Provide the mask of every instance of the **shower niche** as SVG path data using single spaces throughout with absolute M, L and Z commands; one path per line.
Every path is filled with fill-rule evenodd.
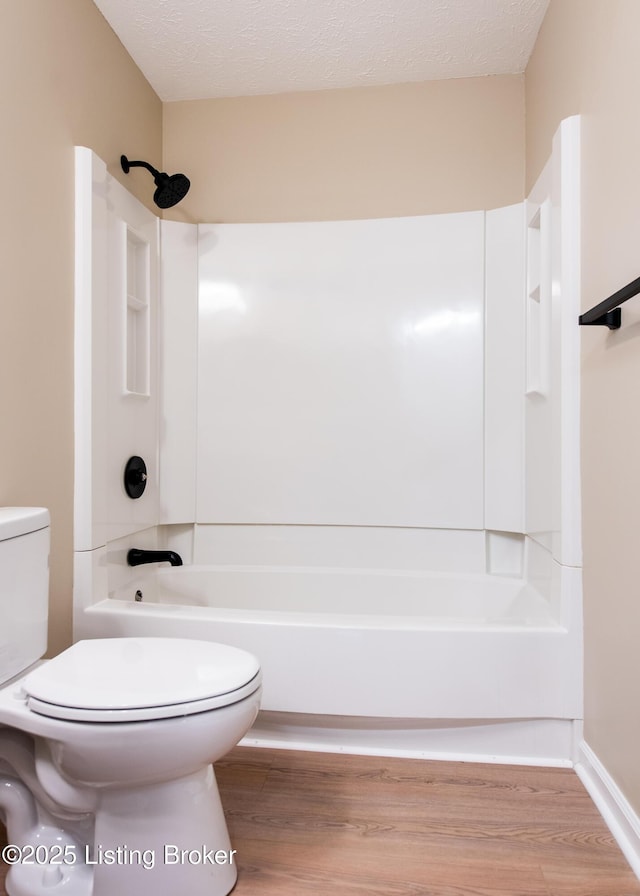
M 126 227 L 126 243 L 125 247 L 127 280 L 126 291 L 126 321 L 125 390 L 131 394 L 148 396 L 150 385 L 149 368 L 150 346 L 150 269 L 151 261 L 149 244 L 128 227 Z

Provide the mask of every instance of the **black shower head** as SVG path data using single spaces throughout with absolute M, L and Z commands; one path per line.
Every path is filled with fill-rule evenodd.
M 129 161 L 126 155 L 121 155 L 121 165 L 124 172 L 128 174 L 131 167 L 144 167 L 153 174 L 157 189 L 154 194 L 154 201 L 160 208 L 164 209 L 172 207 L 182 200 L 190 188 L 190 180 L 183 174 L 170 175 L 158 171 L 145 161 Z
M 164 209 L 172 207 L 182 200 L 187 193 L 190 187 L 190 181 L 184 174 L 179 173 L 170 176 L 165 174 L 160 174 L 155 180 L 157 188 L 154 194 L 154 201 L 160 208 Z

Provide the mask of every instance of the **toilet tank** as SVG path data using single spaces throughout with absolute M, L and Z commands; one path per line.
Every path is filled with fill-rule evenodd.
M 48 600 L 49 512 L 43 508 L 0 507 L 0 684 L 25 670 L 45 653 L 47 645 Z

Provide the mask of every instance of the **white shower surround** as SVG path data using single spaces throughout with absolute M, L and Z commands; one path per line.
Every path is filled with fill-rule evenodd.
M 86 308 L 78 314 L 77 368 L 79 372 L 78 480 L 74 600 L 76 637 L 140 633 L 209 636 L 254 649 L 272 672 L 260 741 L 369 751 L 496 756 L 524 761 L 570 761 L 581 708 L 581 585 L 579 546 L 579 495 L 576 491 L 577 426 L 575 340 L 568 335 L 577 302 L 575 271 L 578 166 L 559 165 L 561 155 L 577 150 L 578 125 L 570 119 L 554 143 L 556 163 L 546 172 L 547 185 L 524 206 L 468 215 L 486 221 L 483 281 L 485 317 L 480 331 L 490 363 L 485 363 L 480 453 L 481 519 L 469 517 L 456 529 L 405 527 L 397 519 L 353 519 L 347 513 L 316 525 L 290 511 L 242 520 L 253 499 L 248 490 L 242 515 L 230 521 L 215 517 L 215 487 L 203 501 L 197 498 L 207 444 L 217 450 L 225 429 L 201 421 L 202 376 L 233 371 L 202 364 L 204 329 L 197 302 L 198 258 L 227 239 L 224 226 L 193 227 L 169 222 L 162 223 L 161 396 L 157 441 L 160 449 L 160 472 L 153 471 L 150 515 L 125 503 L 117 520 L 118 501 L 109 500 L 102 516 L 91 513 L 91 500 L 107 491 L 105 447 L 96 436 L 109 436 L 99 395 L 80 384 L 97 357 L 109 363 L 101 346 L 100 307 L 87 316 Z M 525 231 L 530 243 L 540 230 L 543 261 L 562 290 L 538 290 L 534 298 L 563 332 L 549 333 L 549 388 L 525 396 L 523 266 Z M 188 564 L 206 564 L 209 582 L 193 607 L 187 601 L 194 569 L 156 576 L 129 569 L 124 560 L 128 546 L 179 549 Z M 243 609 L 242 602 L 258 593 L 278 598 L 272 584 L 295 580 L 306 581 L 297 611 Z M 395 581 L 423 589 L 423 615 L 389 612 L 398 591 L 387 587 L 388 602 L 377 604 L 372 595 Z M 460 585 L 461 575 L 476 577 L 476 607 L 452 612 L 446 589 Z M 358 599 L 338 615 L 325 612 L 331 587 L 359 582 Z M 78 305 L 92 288 L 99 305 L 106 300 L 98 279 L 103 268 L 97 259 L 88 271 L 79 265 Z M 86 172 L 92 167 L 100 187 L 93 200 L 98 207 L 110 188 L 105 168 L 83 150 L 86 221 Z M 552 474 L 537 483 L 523 466 L 525 444 L 536 478 L 548 444 L 553 444 Z M 505 589 L 505 574 L 514 577 L 511 612 L 496 611 L 496 593 Z M 169 606 L 153 581 L 171 580 L 186 592 Z M 525 500 L 538 487 L 536 530 L 521 536 L 531 518 Z M 226 607 L 220 583 L 242 582 L 235 607 Z M 135 434 L 119 432 L 117 451 L 135 453 Z M 239 245 L 226 257 L 238 260 L 241 280 L 251 255 Z M 548 265 L 559 239 L 562 229 L 562 271 Z M 269 446 L 257 431 L 247 442 L 248 452 Z M 141 604 L 132 599 L 137 581 L 146 595 Z M 427 680 L 433 684 L 430 703 L 419 688 Z M 262 230 L 255 225 L 249 244 L 259 244 Z M 236 372 L 259 378 L 259 371 L 243 370 L 235 358 Z M 554 189 L 554 219 L 545 219 Z M 551 301 L 561 296 L 563 305 L 551 314 Z M 553 500 L 558 482 L 562 485 L 560 502 Z M 235 283 L 234 303 L 242 292 Z M 463 352 L 458 361 L 465 376 Z
M 524 532 L 524 205 L 489 211 L 375 220 L 288 224 L 194 226 L 162 221 L 163 423 L 160 428 L 160 523 L 340 526 Z

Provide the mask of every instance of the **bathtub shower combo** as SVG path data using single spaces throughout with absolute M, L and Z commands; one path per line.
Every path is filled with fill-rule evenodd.
M 247 742 L 343 750 L 559 763 L 570 762 L 581 718 L 581 578 L 578 429 L 579 120 L 567 119 L 557 134 L 549 163 L 527 202 L 496 210 L 376 220 L 304 223 L 193 225 L 159 220 L 130 196 L 88 149 L 77 149 L 76 465 L 74 622 L 76 638 L 171 635 L 220 641 L 259 656 L 263 672 L 262 710 Z M 143 495 L 131 499 L 123 486 L 123 472 L 130 457 L 143 458 L 148 472 Z M 184 565 L 126 563 L 131 549 L 172 551 Z

